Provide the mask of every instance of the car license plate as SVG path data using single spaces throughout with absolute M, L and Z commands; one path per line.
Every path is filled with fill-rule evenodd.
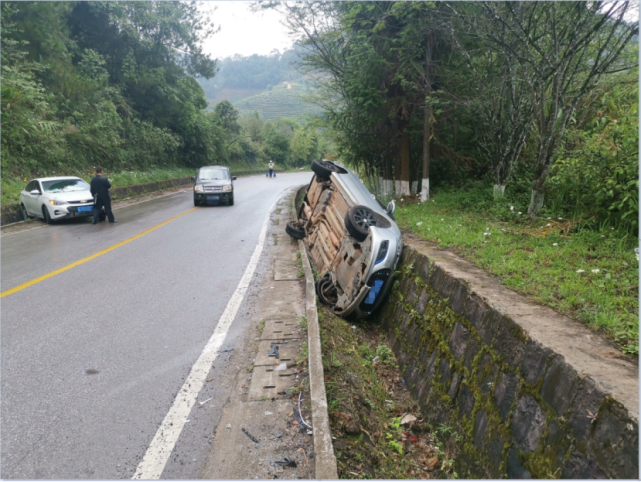
M 78 212 L 87 212 L 92 210 L 92 206 L 79 206 L 78 208 Z
M 208 202 L 209 201 L 217 201 L 219 200 L 219 196 L 209 195 L 207 197 Z

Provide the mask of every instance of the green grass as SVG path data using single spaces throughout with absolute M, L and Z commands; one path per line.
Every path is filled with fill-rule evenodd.
M 395 214 L 400 226 L 443 248 L 448 248 L 498 277 L 504 285 L 577 320 L 604 334 L 618 345 L 624 353 L 638 355 L 638 261 L 634 250 L 639 240 L 607 226 L 601 226 L 600 230 L 581 230 L 579 221 L 548 217 L 530 218 L 511 209 L 509 203 L 502 201 L 489 206 L 486 199 L 480 199 L 475 203 L 469 192 L 440 191 L 425 203 L 419 204 L 415 199 L 407 198 L 399 204 Z

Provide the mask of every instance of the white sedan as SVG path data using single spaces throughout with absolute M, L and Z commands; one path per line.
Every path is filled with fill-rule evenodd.
M 43 218 L 49 224 L 57 220 L 71 218 L 92 216 L 93 202 L 89 184 L 80 178 L 76 177 L 50 177 L 35 179 L 29 182 L 20 194 L 20 206 L 24 219 L 31 217 Z

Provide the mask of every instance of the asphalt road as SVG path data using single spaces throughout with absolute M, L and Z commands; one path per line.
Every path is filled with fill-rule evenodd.
M 138 238 L 72 268 L 2 298 L 1 341 L 1 478 L 6 479 L 104 479 L 131 478 L 190 370 L 210 338 L 252 255 L 269 208 L 287 188 L 309 182 L 311 173 L 281 174 L 275 180 L 259 176 L 235 180 L 235 205 L 194 208 L 190 190 L 115 210 L 117 225 L 65 222 L 50 227 L 34 221 L 34 229 L 1 237 L 1 288 L 4 292 L 125 241 L 171 219 L 176 218 Z M 224 372 L 230 358 L 223 352 L 215 363 L 201 400 L 212 397 L 205 410 L 194 408 L 161 478 L 197 478 L 228 391 Z M 244 320 L 234 322 L 226 340 L 230 347 L 242 333 Z

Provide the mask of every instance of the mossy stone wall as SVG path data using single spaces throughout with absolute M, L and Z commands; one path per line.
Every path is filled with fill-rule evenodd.
M 433 426 L 447 425 L 461 435 L 456 465 L 460 478 L 638 478 L 638 424 L 621 404 L 599 390 L 591 377 L 581 378 L 562 356 L 533 341 L 519 325 L 469 290 L 465 282 L 452 276 L 426 256 L 405 246 L 392 292 L 376 317 L 386 329 L 408 384 L 419 401 L 425 420 Z

